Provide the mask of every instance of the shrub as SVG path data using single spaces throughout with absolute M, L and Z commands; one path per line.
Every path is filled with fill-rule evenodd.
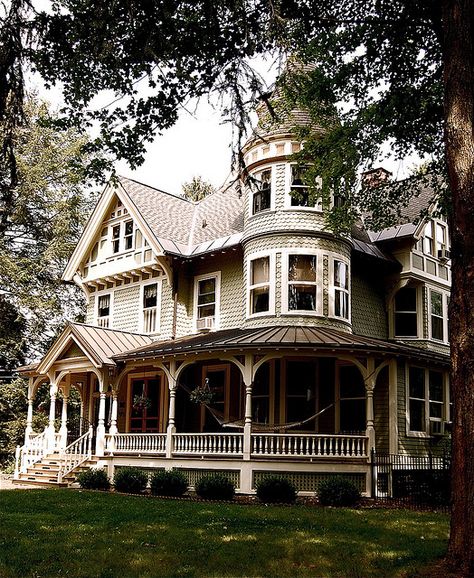
M 288 479 L 278 476 L 269 476 L 264 478 L 256 484 L 256 492 L 259 499 L 265 503 L 295 503 L 297 491 L 293 484 Z
M 196 484 L 195 491 L 201 497 L 207 499 L 232 500 L 235 493 L 235 487 L 232 481 L 224 475 L 220 474 L 213 474 L 202 477 Z
M 106 469 L 96 468 L 92 468 L 82 472 L 78 474 L 76 480 L 79 484 L 81 488 L 85 489 L 104 490 L 110 490 L 110 481 L 108 477 Z
M 155 495 L 172 496 L 181 496 L 187 491 L 188 485 L 187 478 L 182 472 L 175 470 L 165 471 L 160 470 L 153 472 L 150 478 L 150 483 L 151 493 Z
M 145 490 L 148 480 L 148 474 L 144 471 L 135 467 L 123 467 L 116 470 L 114 477 L 114 486 L 117 491 L 127 493 L 140 493 Z
M 325 480 L 319 484 L 318 491 L 317 493 L 321 504 L 329 506 L 352 506 L 358 503 L 361 497 L 360 491 L 354 483 L 342 477 L 332 477 Z

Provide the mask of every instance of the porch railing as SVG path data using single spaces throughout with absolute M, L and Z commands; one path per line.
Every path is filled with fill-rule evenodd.
M 61 483 L 64 477 L 92 457 L 92 449 L 93 429 L 91 425 L 88 431 L 66 447 L 62 453 L 61 451 L 61 464 L 58 475 L 58 482 Z
M 296 458 L 368 458 L 368 437 L 360 435 L 303 434 L 252 433 L 251 438 L 251 457 L 277 458 L 281 457 Z M 172 437 L 172 447 L 169 455 L 177 456 L 186 455 L 243 457 L 244 433 L 174 433 Z M 163 433 L 119 433 L 112 435 L 106 435 L 106 454 L 166 455 L 167 434 Z
M 364 436 L 355 436 L 312 434 L 294 434 L 252 433 L 251 456 L 278 457 L 329 457 L 352 458 L 368 458 L 368 438 Z
M 26 473 L 27 469 L 35 463 L 39 462 L 48 452 L 48 439 L 46 431 L 30 437 L 27 444 L 17 447 L 15 459 L 15 469 L 14 478 L 18 478 L 20 473 Z
M 106 453 L 121 454 L 119 453 L 131 454 L 129 453 L 164 455 L 166 452 L 166 434 L 160 433 L 147 433 L 143 434 L 139 433 L 117 433 L 112 436 L 107 434 Z M 110 443 L 113 437 L 113 444 Z
M 192 434 L 184 433 L 179 433 L 173 435 L 174 443 L 173 454 L 223 455 L 238 456 L 243 456 L 243 434 L 239 433 L 215 433 L 211 434 L 203 433 L 196 433 Z

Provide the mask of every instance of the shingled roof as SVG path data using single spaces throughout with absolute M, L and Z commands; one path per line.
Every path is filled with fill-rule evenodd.
M 240 243 L 243 226 L 243 199 L 236 186 L 225 187 L 209 195 L 199 202 L 192 202 L 184 198 L 173 195 L 125 177 L 119 177 L 119 183 L 149 226 L 160 244 L 166 252 L 184 256 L 191 256 L 233 245 Z

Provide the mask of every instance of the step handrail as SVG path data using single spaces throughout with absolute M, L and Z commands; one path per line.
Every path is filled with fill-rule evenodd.
M 88 431 L 68 445 L 60 454 L 60 466 L 58 474 L 58 483 L 62 482 L 63 478 L 85 462 L 91 459 L 92 455 L 92 448 L 93 428 L 90 424 Z
M 47 432 L 46 431 L 29 438 L 28 443 L 21 446 L 17 446 L 15 454 L 15 462 L 14 479 L 19 479 L 21 473 L 26 473 L 28 468 L 34 464 L 40 462 L 47 453 L 48 451 L 48 441 Z

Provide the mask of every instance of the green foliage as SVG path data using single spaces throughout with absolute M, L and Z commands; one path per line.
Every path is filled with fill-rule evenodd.
M 232 500 L 235 493 L 235 487 L 232 481 L 223 474 L 213 474 L 211 475 L 204 476 L 196 483 L 195 490 L 200 497 L 207 499 L 224 500 Z
M 295 486 L 286 478 L 279 476 L 269 476 L 262 479 L 256 486 L 256 492 L 259 499 L 265 503 L 295 503 L 297 492 Z
M 348 507 L 356 505 L 359 501 L 361 497 L 360 491 L 354 483 L 342 477 L 336 477 L 329 478 L 321 482 L 318 487 L 317 495 L 321 504 L 327 506 L 344 506 Z
M 184 199 L 185 198 L 188 200 L 196 202 L 200 201 L 210 194 L 214 192 L 215 190 L 214 186 L 210 183 L 206 182 L 201 176 L 194 176 L 190 182 L 183 183 L 182 187 Z
M 113 483 L 116 491 L 126 493 L 136 493 L 134 494 L 142 493 L 146 488 L 148 481 L 148 474 L 142 469 L 134 467 L 122 467 L 116 469 L 114 476 Z
M 152 473 L 150 477 L 150 485 L 151 493 L 155 495 L 172 496 L 181 496 L 188 490 L 188 484 L 186 476 L 181 472 L 177 470 L 163 471 L 159 470 Z
M 91 468 L 79 473 L 76 480 L 79 484 L 81 488 L 85 489 L 104 490 L 110 490 L 110 481 L 107 474 L 107 470 L 100 468 Z

